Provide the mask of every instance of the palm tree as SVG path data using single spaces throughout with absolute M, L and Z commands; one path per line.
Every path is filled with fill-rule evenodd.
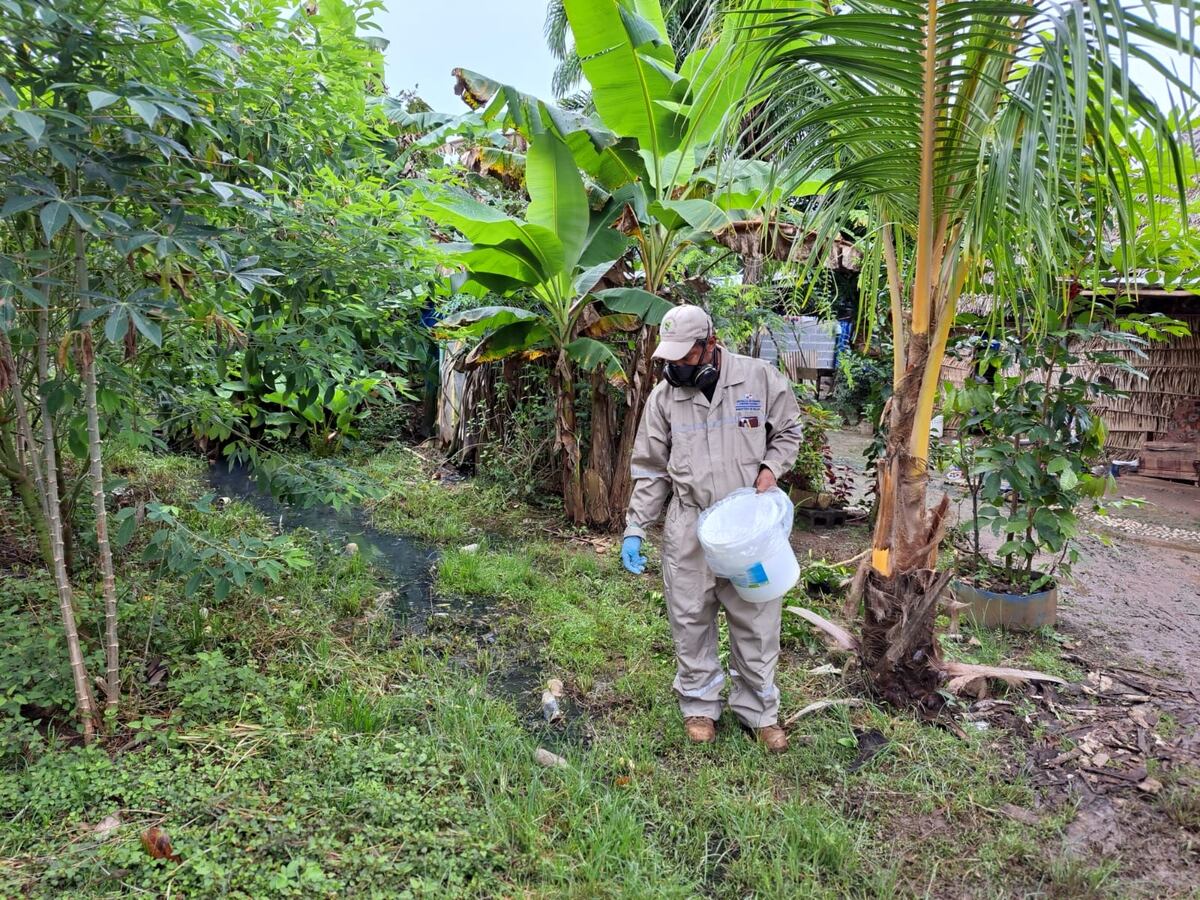
M 1180 37 L 1143 16 L 1145 8 L 1112 0 L 1071 0 L 1050 4 L 948 0 L 893 4 L 847 0 L 834 15 L 822 4 L 799 4 L 773 14 L 768 82 L 746 100 L 773 109 L 774 143 L 794 172 L 834 168 L 829 197 L 809 213 L 809 225 L 827 243 L 866 213 L 874 233 L 874 270 L 885 272 L 894 340 L 894 394 L 887 417 L 886 454 L 879 464 L 879 510 L 870 557 L 855 580 L 862 602 L 861 660 L 877 692 L 895 702 L 937 703 L 943 673 L 933 632 L 938 600 L 949 576 L 935 567 L 949 499 L 927 503 L 929 431 L 947 338 L 963 291 L 983 291 L 1036 327 L 1043 313 L 1062 301 L 1083 249 L 1071 243 L 1080 221 L 1093 222 L 1092 234 L 1116 233 L 1128 245 L 1136 228 L 1135 172 L 1171 172 L 1172 192 L 1185 212 L 1183 175 L 1178 168 L 1178 136 L 1154 103 L 1128 79 L 1128 58 L 1144 59 L 1186 97 L 1196 96 L 1158 61 L 1154 49 L 1179 46 Z M 1145 128 L 1157 135 L 1153 150 L 1130 138 Z M 1135 148 L 1132 166 L 1126 164 L 1123 146 Z M 817 103 L 795 102 L 815 95 Z

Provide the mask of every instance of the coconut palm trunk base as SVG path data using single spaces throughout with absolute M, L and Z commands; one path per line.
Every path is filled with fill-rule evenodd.
M 859 653 L 864 673 L 873 692 L 890 704 L 900 707 L 915 706 L 923 711 L 936 712 L 945 702 L 939 691 L 945 681 L 934 626 L 941 598 L 952 573 L 925 569 L 888 576 L 873 571 L 868 573 L 863 588 L 863 616 Z

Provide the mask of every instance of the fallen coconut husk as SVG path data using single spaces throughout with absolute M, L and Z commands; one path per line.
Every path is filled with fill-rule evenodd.
M 817 629 L 826 640 L 832 649 L 850 653 L 858 652 L 859 643 L 857 638 L 845 629 L 809 609 L 796 606 L 787 606 L 786 611 L 801 617 Z

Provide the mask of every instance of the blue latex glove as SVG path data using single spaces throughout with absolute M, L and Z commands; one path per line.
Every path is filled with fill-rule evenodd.
M 626 570 L 634 574 L 643 574 L 647 558 L 641 555 L 640 550 L 642 543 L 642 539 L 631 535 L 623 540 L 621 551 L 621 561 Z

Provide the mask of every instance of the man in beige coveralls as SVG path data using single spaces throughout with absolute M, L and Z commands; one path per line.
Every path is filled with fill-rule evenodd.
M 716 740 L 715 724 L 723 707 L 721 693 L 725 678 L 718 656 L 718 609 L 724 606 L 730 637 L 730 708 L 770 751 L 785 751 L 788 740 L 778 724 L 779 693 L 773 681 L 779 652 L 782 600 L 754 604 L 742 599 L 728 580 L 716 577 L 707 567 L 696 531 L 699 513 L 734 490 L 753 485 L 760 492 L 776 488 L 776 479 L 794 465 L 801 434 L 798 406 L 788 379 L 768 362 L 728 353 L 717 341 L 709 316 L 697 306 L 679 306 L 665 314 L 655 357 L 665 360 L 664 379 L 651 392 L 639 427 L 632 460 L 633 489 L 621 557 L 626 569 L 640 575 L 646 560 L 639 554 L 646 528 L 656 520 L 669 493 L 673 495 L 665 520 L 662 554 L 665 592 L 677 659 L 677 674 L 674 682 L 689 739 L 703 744 Z

